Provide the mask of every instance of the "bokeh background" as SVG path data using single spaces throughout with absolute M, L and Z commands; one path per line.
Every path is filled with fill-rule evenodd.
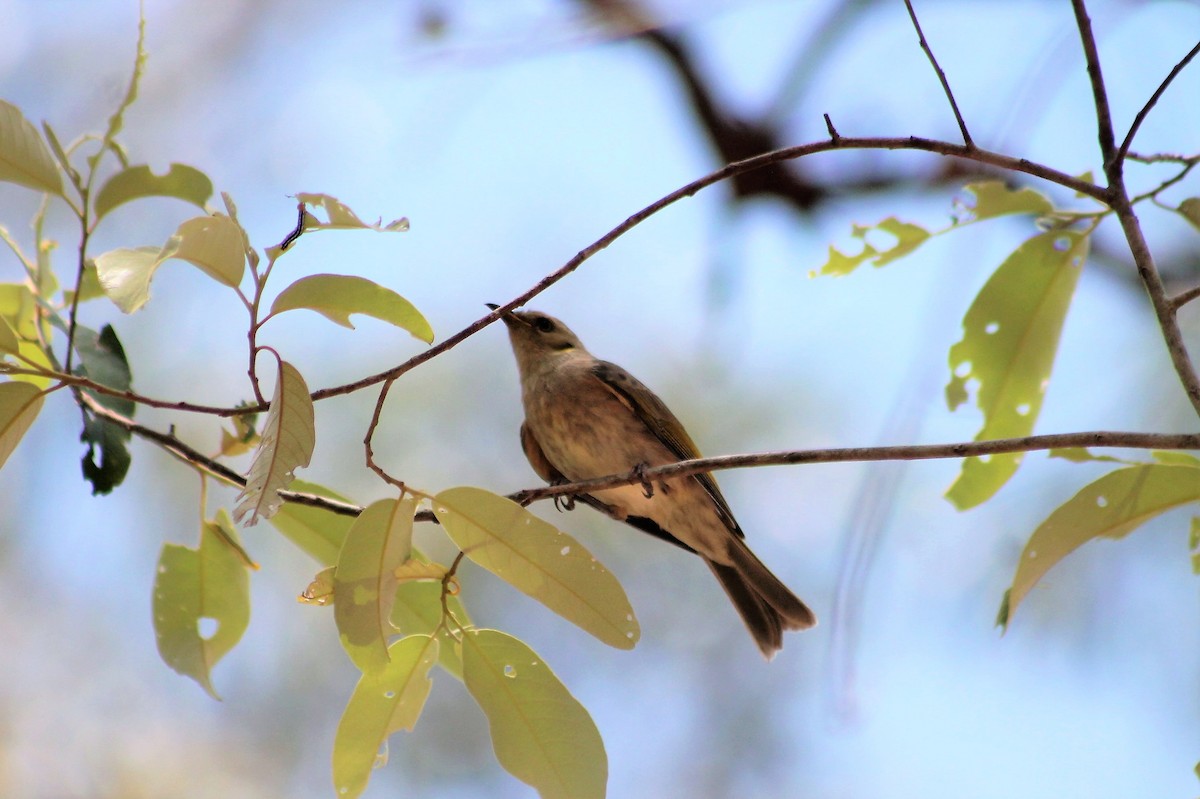
M 536 509 L 580 538 L 624 581 L 644 627 L 634 652 L 614 652 L 477 569 L 465 570 L 465 595 L 477 621 L 523 636 L 592 713 L 608 745 L 612 797 L 1193 797 L 1200 749 L 1198 584 L 1189 567 L 1186 513 L 1166 516 L 1121 542 L 1089 545 L 1049 575 L 1002 637 L 992 622 L 1026 536 L 1055 506 L 1103 470 L 1034 456 L 990 504 L 959 514 L 940 497 L 957 472 L 955 462 L 756 469 L 721 473 L 720 480 L 757 553 L 819 612 L 823 623 L 765 664 L 701 562 L 583 510 L 559 517 L 547 503 Z M 135 163 L 197 165 L 233 197 L 257 247 L 279 242 L 295 222 L 294 192 L 328 191 L 368 218 L 409 216 L 412 232 L 312 234 L 280 263 L 276 281 L 321 271 L 362 274 L 398 290 L 425 312 L 442 338 L 525 289 L 633 212 L 749 147 L 823 139 L 827 112 L 843 135 L 922 135 L 956 140 L 957 128 L 900 1 L 641 0 L 636 6 L 596 0 L 317 2 L 310 0 L 146 1 L 148 69 L 123 137 Z M 917 256 L 843 279 L 809 278 L 832 243 L 853 249 L 849 226 L 893 215 L 940 228 L 970 174 L 930 155 L 858 152 L 807 158 L 769 187 L 717 185 L 647 221 L 532 304 L 566 319 L 595 353 L 626 365 L 672 404 L 707 453 L 970 439 L 981 419 L 969 408 L 950 415 L 942 401 L 946 356 L 971 297 L 1007 252 L 1032 231 L 1028 221 L 998 221 L 929 243 Z M 264 524 L 244 532 L 245 543 L 264 568 L 253 576 L 253 619 L 244 640 L 214 671 L 220 704 L 158 661 L 149 612 L 154 566 L 163 541 L 196 542 L 198 481 L 169 457 L 136 440 L 131 476 L 112 496 L 93 498 L 79 475 L 78 413 L 58 394 L 0 475 L 0 795 L 14 797 L 330 797 L 330 747 L 357 673 L 339 648 L 330 612 L 295 603 L 317 566 Z M 1068 2 L 917 2 L 917 10 L 978 143 L 1081 173 L 1099 168 L 1090 96 Z M 427 490 L 469 483 L 504 493 L 537 484 L 518 446 L 519 390 L 505 335 L 497 325 L 408 375 L 393 389 L 375 445 L 390 472 Z M 1175 431 L 1196 429 L 1115 229 L 1103 229 L 1069 317 L 1039 432 L 1103 428 Z M 69 139 L 102 126 L 126 90 L 139 10 L 128 0 L 0 0 L 0 95 Z M 158 273 L 149 306 L 128 318 L 101 300 L 84 308 L 85 323 L 116 325 L 144 394 L 228 405 L 246 397 L 244 312 L 232 294 L 176 261 Z M 416 734 L 397 735 L 366 796 L 527 797 L 533 793 L 495 764 L 484 719 L 460 684 L 440 673 Z M 1090 3 L 1120 129 L 1200 33 L 1197 2 Z M 298 312 L 270 323 L 264 337 L 320 388 L 379 371 L 417 352 L 417 342 L 365 318 L 353 332 Z M 361 441 L 375 393 L 320 403 L 318 453 L 304 476 L 366 502 L 388 493 L 363 465 Z M 1137 141 L 1137 151 L 1195 152 L 1200 121 L 1200 74 L 1193 67 L 1166 94 Z M 100 227 L 92 251 L 162 242 L 192 210 L 171 200 L 124 206 Z M 1197 279 L 1197 233 L 1171 215 L 1146 209 L 1150 242 L 1173 286 Z M 36 196 L 1 185 L 0 222 L 27 243 Z M 143 410 L 138 417 L 210 449 L 218 442 L 210 421 Z M 59 267 L 68 275 L 76 235 L 56 211 Z M 1139 191 L 1170 173 L 1138 166 L 1130 180 Z M 417 533 L 427 550 L 448 552 L 436 527 Z M 1172 203 L 1200 192 L 1193 178 L 1162 197 Z M 0 280 L 19 280 L 18 263 L 2 254 Z M 232 491 L 213 490 L 208 511 L 232 503 Z M 1198 348 L 1196 309 L 1181 319 Z

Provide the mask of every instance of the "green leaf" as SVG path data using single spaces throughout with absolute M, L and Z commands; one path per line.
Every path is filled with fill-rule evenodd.
M 1069 448 L 1056 448 L 1048 450 L 1048 456 L 1054 458 L 1061 458 L 1075 463 L 1092 462 L 1104 462 L 1134 465 L 1138 462 L 1106 455 L 1099 455 L 1092 453 L 1087 447 L 1071 447 Z
M 877 267 L 885 265 L 914 251 L 932 235 L 927 230 L 917 225 L 901 221 L 895 217 L 889 217 L 874 226 L 853 225 L 852 236 L 862 242 L 862 249 L 857 255 L 847 255 L 830 246 L 827 262 L 818 270 L 820 275 L 845 276 L 864 263 L 872 263 Z M 880 231 L 895 242 L 889 247 L 879 249 L 867 240 L 867 236 L 874 231 Z
M 63 187 L 61 174 L 50 152 L 32 124 L 26 119 L 17 107 L 0 99 L 0 181 L 10 182 L 40 191 L 62 195 Z
M 416 502 L 410 495 L 398 501 L 389 499 L 380 500 L 368 506 L 350 527 L 338 557 L 333 584 L 335 618 L 341 642 L 353 662 L 364 672 L 372 673 L 382 670 L 388 663 L 388 640 L 396 631 L 390 620 L 397 584 L 395 569 L 407 560 L 411 554 L 413 525 Z
M 381 220 L 374 223 L 366 223 L 345 204 L 330 195 L 321 193 L 298 193 L 295 199 L 313 208 L 323 208 L 327 214 L 328 222 L 323 222 L 315 217 L 306 218 L 305 229 L 367 229 L 385 232 L 403 232 L 409 229 L 408 219 L 403 217 L 384 225 Z
M 182 223 L 160 251 L 155 266 L 171 258 L 188 261 L 219 282 L 234 288 L 240 285 L 244 273 L 246 257 L 242 230 L 234 220 L 220 213 L 207 216 L 194 217 Z
M 1190 223 L 1200 231 L 1200 198 L 1194 198 L 1184 199 L 1178 207 L 1179 213 Z
M 125 428 L 85 410 L 81 441 L 88 445 L 82 460 L 83 475 L 92 485 L 93 496 L 107 494 L 124 481 L 131 463 L 131 457 L 128 446 L 131 435 Z M 130 390 L 132 383 L 132 376 L 123 348 L 112 327 L 108 324 L 98 333 L 82 326 L 77 326 L 73 346 L 81 358 L 76 372 L 102 385 L 119 390 Z M 107 395 L 84 389 L 85 393 L 92 397 L 101 405 L 126 417 L 132 417 L 136 409 L 135 403 L 129 399 Z M 95 457 L 98 449 L 100 456 L 98 463 Z
M 299 279 L 286 288 L 276 299 L 271 309 L 271 315 L 294 309 L 304 308 L 316 311 L 337 324 L 353 329 L 350 314 L 361 313 L 389 323 L 407 331 L 420 340 L 430 344 L 435 336 L 426 318 L 407 300 L 395 292 L 362 277 L 326 274 L 319 274 Z
M 222 509 L 215 520 L 205 521 L 202 526 L 199 549 L 166 543 L 161 551 L 153 595 L 153 617 L 159 653 L 166 664 L 177 672 L 195 680 L 213 697 L 219 699 L 211 682 L 211 669 L 239 641 L 249 622 L 249 580 L 246 565 L 236 548 L 229 541 L 237 542 L 237 534 L 227 514 Z
M 1048 197 L 1030 188 L 1011 189 L 1001 181 L 983 181 L 967 185 L 963 190 L 974 196 L 974 203 L 969 206 L 958 205 L 959 213 L 956 218 L 959 225 L 982 221 L 1006 215 L 1021 214 L 1045 215 L 1055 211 L 1054 205 Z
M 130 432 L 105 419 L 85 412 L 85 421 L 80 440 L 88 445 L 81 461 L 82 475 L 92 486 L 92 495 L 107 495 L 123 482 L 131 465 L 131 454 L 128 447 Z M 95 457 L 99 452 L 99 460 Z
M 1022 552 L 1008 597 L 1009 612 L 1014 612 L 1033 587 L 1052 567 L 1083 544 L 1098 537 L 1121 538 L 1156 516 L 1179 506 L 1200 501 L 1200 468 L 1190 466 L 1147 464 L 1118 469 L 1103 476 L 1086 486 L 1052 513 L 1033 533 Z
M 11 354 L 17 354 L 20 350 L 20 342 L 16 333 L 12 326 L 0 315 L 0 352 Z
M 473 630 L 463 636 L 464 683 L 488 718 L 494 750 L 501 765 L 514 776 L 535 788 L 542 799 L 600 799 L 605 796 L 608 766 L 602 739 L 589 714 L 567 690 L 539 656 L 519 640 L 496 630 Z
M 152 277 L 162 262 L 160 256 L 161 248 L 150 246 L 133 248 L 120 248 L 101 254 L 94 259 L 99 283 L 105 294 L 125 313 L 131 313 L 137 310 L 149 300 L 149 288 Z
M 128 167 L 111 176 L 100 189 L 95 199 L 95 210 L 97 218 L 102 218 L 121 204 L 144 197 L 172 197 L 191 203 L 203 210 L 214 191 L 212 183 L 206 174 L 188 165 L 173 162 L 165 175 L 155 175 L 148 165 Z
M 1152 455 L 1156 462 L 1171 465 L 1179 465 L 1190 466 L 1200 468 L 1200 459 L 1187 453 L 1178 451 L 1152 451 Z
M 295 503 L 284 503 L 269 520 L 274 527 L 303 551 L 323 565 L 332 566 L 336 563 L 348 530 L 354 522 L 354 518 L 319 508 Z M 289 488 L 295 491 L 314 494 L 343 502 L 350 502 L 347 498 L 325 487 L 297 479 L 292 481 Z
M 877 224 L 876 229 L 893 236 L 897 241 L 891 248 L 881 251 L 874 261 L 874 266 L 879 267 L 905 256 L 915 250 L 929 238 L 931 234 L 920 226 L 910 223 L 902 222 L 894 217 L 890 217 Z
M 319 606 L 328 606 L 334 602 L 334 575 L 336 571 L 335 565 L 324 568 L 318 572 L 306 588 L 298 597 L 298 602 Z
M 262 518 L 271 518 L 283 503 L 278 491 L 288 487 L 295 469 L 309 464 L 315 445 L 315 418 L 313 405 L 307 386 L 299 372 L 287 362 L 280 360 L 275 391 L 257 450 L 247 475 L 247 483 L 239 495 L 233 518 L 249 527 Z
M 442 626 L 442 586 L 440 582 L 420 581 L 402 581 L 397 589 L 391 616 L 392 623 L 405 635 L 420 634 L 431 635 L 436 632 L 440 643 L 439 654 L 439 665 L 457 679 L 462 680 L 461 647 L 454 635 L 457 631 L 471 626 L 471 620 L 458 596 L 450 595 L 445 597 L 446 606 L 455 620 Z M 455 625 L 452 632 L 451 624 Z
M 1200 517 L 1192 517 L 1189 538 L 1189 548 L 1191 551 L 1191 559 L 1192 569 L 1194 574 L 1200 575 Z
M 57 136 L 49 123 L 43 120 L 42 125 L 42 130 L 53 154 L 60 168 L 66 173 L 74 186 L 80 187 L 82 183 L 78 171 L 71 165 L 69 157 L 60 143 Z
M 39 388 L 27 382 L 12 381 L 0 383 L 0 466 L 3 466 L 39 413 L 43 404 L 44 396 Z
M 479 488 L 459 487 L 442 491 L 432 499 L 435 512 L 450 538 L 473 561 L 611 646 L 628 650 L 636 644 L 640 631 L 631 606 L 619 582 L 577 541 L 510 500 Z
M 438 655 L 438 640 L 415 634 L 395 642 L 388 650 L 390 661 L 384 671 L 374 675 L 364 674 L 359 680 L 338 726 L 333 749 L 333 781 L 338 796 L 352 799 L 360 795 L 365 788 L 390 735 L 397 731 L 413 729 L 422 711 L 432 685 L 428 674 Z
M 968 399 L 968 381 L 978 381 L 977 405 L 984 413 L 984 424 L 975 440 L 985 440 L 1030 435 L 1038 417 L 1056 354 L 1061 330 L 1087 252 L 1088 238 L 1079 232 L 1045 232 L 1026 241 L 1004 261 L 983 287 L 963 318 L 964 337 L 950 349 L 949 360 L 952 377 L 945 390 L 951 411 Z M 1020 452 L 965 459 L 961 473 L 946 496 L 960 510 L 976 506 L 994 495 L 1015 472 L 1022 457 Z
M 84 302 L 105 296 L 105 292 L 99 281 L 96 265 L 94 259 L 89 258 L 85 263 L 81 281 L 79 287 L 79 293 L 78 302 Z M 71 289 L 64 289 L 64 298 L 65 304 L 69 305 L 74 302 L 75 291 Z

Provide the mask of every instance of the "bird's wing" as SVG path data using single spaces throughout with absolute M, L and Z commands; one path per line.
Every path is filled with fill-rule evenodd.
M 632 516 L 623 516 L 611 507 L 589 494 L 580 494 L 576 498 L 598 511 L 618 521 L 622 521 L 644 532 L 680 547 L 690 552 L 696 552 L 693 548 L 682 542 L 648 518 Z M 522 448 L 533 470 L 547 483 L 553 485 L 569 482 L 563 474 L 549 461 L 527 423 L 522 423 L 520 430 L 520 437 Z
M 672 454 L 680 460 L 688 460 L 702 457 L 699 450 L 682 425 L 665 404 L 648 388 L 620 366 L 606 361 L 597 361 L 591 370 L 592 374 L 633 412 Z M 694 476 L 711 498 L 729 529 L 740 537 L 744 536 L 731 510 L 710 473 L 699 473 Z
M 523 422 L 520 428 L 520 439 L 522 448 L 527 459 L 536 474 L 549 484 L 566 482 L 564 475 L 553 466 L 545 455 L 539 443 L 534 436 L 527 423 Z

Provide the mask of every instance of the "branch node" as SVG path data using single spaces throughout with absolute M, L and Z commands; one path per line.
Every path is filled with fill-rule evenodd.
M 834 126 L 828 113 L 824 113 L 823 116 L 831 141 L 837 144 L 841 139 L 840 135 Z

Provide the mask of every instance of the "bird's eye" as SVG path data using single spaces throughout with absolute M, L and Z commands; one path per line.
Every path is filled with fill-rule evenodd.
M 539 332 L 546 333 L 552 332 L 555 328 L 553 321 L 545 317 L 538 317 L 534 322 L 534 326 Z

